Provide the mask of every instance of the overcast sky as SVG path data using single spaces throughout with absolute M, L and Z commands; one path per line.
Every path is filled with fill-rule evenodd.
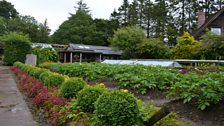
M 58 28 L 61 23 L 66 20 L 70 16 L 69 13 L 75 13 L 75 9 L 74 6 L 76 6 L 78 0 L 5 0 L 12 3 L 18 12 L 22 15 L 30 15 L 34 17 L 38 22 L 43 23 L 46 18 L 48 20 L 48 24 L 51 30 L 54 31 Z M 87 5 L 90 8 L 91 12 L 93 18 L 100 18 L 109 19 L 111 13 L 112 13 L 115 7 L 117 9 L 121 5 L 123 0 L 83 0 Z

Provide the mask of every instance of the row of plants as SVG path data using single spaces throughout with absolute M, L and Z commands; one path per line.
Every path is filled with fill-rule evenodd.
M 34 105 L 38 108 L 37 111 L 42 112 L 50 119 L 50 126 L 67 125 L 75 125 L 104 126 L 120 126 L 118 125 L 132 126 L 134 125 L 143 126 L 158 110 L 159 109 L 151 105 L 146 105 L 141 101 L 136 98 L 130 93 L 126 90 L 110 90 L 106 88 L 104 84 L 98 84 L 95 86 L 89 86 L 83 79 L 74 77 L 73 78 L 52 72 L 48 70 L 16 62 L 12 68 L 13 72 L 17 75 L 18 80 L 20 84 L 19 86 L 24 93 L 27 97 L 32 98 Z M 177 120 L 175 114 L 172 113 L 157 123 L 156 125 L 163 125 L 167 123 L 171 126 L 184 126 L 187 125 Z
M 86 63 L 78 64 L 80 63 L 64 64 L 60 64 L 44 63 L 46 64 L 41 64 L 40 67 L 49 69 L 56 72 L 73 77 L 81 77 L 88 81 L 91 80 L 95 80 L 105 78 L 109 78 L 116 82 L 119 86 L 123 88 L 128 88 L 126 87 L 132 88 L 139 92 L 139 93 L 144 94 L 150 89 L 157 89 L 161 90 L 169 88 L 170 86 L 171 85 L 178 81 L 179 81 L 181 75 L 177 70 L 160 67 L 148 66 L 148 67 L 141 65 L 114 65 L 108 64 L 90 63 Z
M 182 77 L 180 81 L 171 86 L 168 96 L 174 97 L 177 99 L 182 99 L 184 103 L 195 101 L 198 108 L 202 110 L 206 109 L 205 108 L 214 104 L 217 104 L 223 101 L 224 99 L 224 73 L 222 72 L 211 72 L 206 74 L 200 75 L 193 73 L 186 74 L 186 75 Z
M 91 80 L 105 78 L 109 78 L 117 82 L 120 87 L 130 88 L 137 89 L 140 93 L 144 94 L 150 89 L 157 89 L 169 92 L 168 93 L 168 96 L 174 98 L 183 100 L 184 103 L 188 103 L 191 102 L 195 103 L 198 108 L 202 110 L 206 109 L 209 106 L 222 102 L 224 98 L 224 72 L 207 72 L 191 71 L 187 71 L 187 72 L 183 69 L 178 71 L 174 69 L 158 67 L 151 67 L 139 65 L 116 65 L 93 63 L 84 63 L 80 64 L 78 63 L 66 64 L 62 64 L 48 63 L 46 64 L 42 64 L 41 67 L 45 68 L 67 75 L 71 77 L 76 76 L 82 77 L 87 80 Z

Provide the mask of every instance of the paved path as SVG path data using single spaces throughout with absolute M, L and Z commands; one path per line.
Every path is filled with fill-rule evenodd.
M 0 126 L 35 126 L 36 124 L 33 119 L 32 115 L 29 110 L 23 98 L 23 97 L 19 91 L 15 82 L 13 75 L 10 70 L 9 67 L 4 66 L 0 66 Z

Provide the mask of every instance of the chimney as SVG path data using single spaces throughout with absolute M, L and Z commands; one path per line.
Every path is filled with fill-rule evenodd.
M 198 14 L 198 19 L 197 28 L 200 28 L 205 22 L 205 13 L 203 11 L 199 11 Z

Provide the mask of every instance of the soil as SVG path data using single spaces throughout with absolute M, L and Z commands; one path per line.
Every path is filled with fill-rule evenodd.
M 137 93 L 133 90 L 129 89 L 129 91 L 133 92 L 135 95 L 137 97 L 142 100 L 146 103 L 150 103 L 149 102 L 159 107 L 164 106 L 168 107 L 170 109 L 168 110 L 174 112 L 177 114 L 178 118 L 185 122 L 191 126 L 224 126 L 224 101 L 219 104 L 215 105 L 211 105 L 211 107 L 208 107 L 206 110 L 202 111 L 198 109 L 197 109 L 196 105 L 192 103 L 190 104 L 183 104 L 183 101 L 171 99 L 166 98 L 166 93 L 164 92 L 153 90 L 148 91 L 145 95 L 142 95 Z M 89 81 L 89 84 L 93 85 L 97 83 L 104 83 L 107 88 L 115 89 L 119 89 L 120 88 L 116 83 L 109 79 L 99 79 L 101 80 Z

